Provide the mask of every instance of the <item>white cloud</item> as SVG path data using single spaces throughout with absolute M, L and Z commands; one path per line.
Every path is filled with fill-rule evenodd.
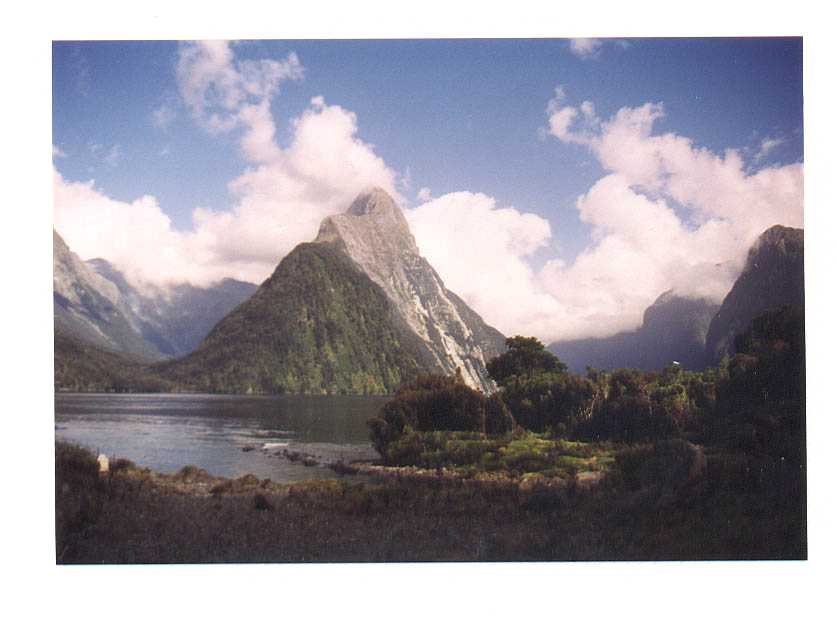
M 238 128 L 244 128 L 244 137 L 241 142 L 243 154 L 251 161 L 261 163 L 271 161 L 280 154 L 274 140 L 276 130 L 270 111 L 270 102 L 284 81 L 302 79 L 304 70 L 296 54 L 292 52 L 280 61 L 270 59 L 252 60 L 237 60 L 229 43 L 225 41 L 203 41 L 180 44 L 176 73 L 180 95 L 196 121 L 211 133 L 226 132 Z
M 54 202 L 54 225 L 71 249 L 85 259 L 104 257 L 120 267 L 135 282 L 152 281 L 163 284 L 201 278 L 200 266 L 194 263 L 190 254 L 192 246 L 191 236 L 174 231 L 169 220 L 153 196 L 143 196 L 129 203 L 111 199 L 96 188 L 93 182 L 68 182 L 57 172 L 53 173 Z
M 490 324 L 505 333 L 536 334 L 547 339 L 550 333 L 542 328 L 560 308 L 557 302 L 540 288 L 526 258 L 548 243 L 551 233 L 549 222 L 539 216 L 509 208 L 498 208 L 493 198 L 480 193 L 458 192 L 447 194 L 405 212 L 422 255 L 435 267 L 447 287 L 459 295 Z
M 53 144 L 52 149 L 52 154 L 53 158 L 63 158 L 67 156 L 65 152 L 58 146 Z
M 594 242 L 571 265 L 550 262 L 539 275 L 542 284 L 568 312 L 567 320 L 552 330 L 558 338 L 592 335 L 603 336 L 640 325 L 643 310 L 662 292 L 672 287 L 681 294 L 721 300 L 737 276 L 750 245 L 760 233 L 775 223 L 798 227 L 803 225 L 803 168 L 801 164 L 772 167 L 748 173 L 737 150 L 728 150 L 721 156 L 693 144 L 690 139 L 673 133 L 653 135 L 654 123 L 665 115 L 660 103 L 650 103 L 634 108 L 621 108 L 608 122 L 599 119 L 589 101 L 576 108 L 553 101 L 548 107 L 549 133 L 566 143 L 586 145 L 608 173 L 576 202 L 581 220 L 591 225 Z
M 570 40 L 569 47 L 572 53 L 582 59 L 588 59 L 596 57 L 602 45 L 602 41 L 600 39 L 590 38 L 575 38 Z
M 100 256 L 114 263 L 139 284 L 166 284 L 189 281 L 202 286 L 227 276 L 259 283 L 271 273 L 280 259 L 300 242 L 313 240 L 323 217 L 344 210 L 355 196 L 369 185 L 379 185 L 401 200 L 396 190 L 396 173 L 357 136 L 357 116 L 339 106 L 327 105 L 322 97 L 315 97 L 306 111 L 292 123 L 292 139 L 287 149 L 280 149 L 273 140 L 261 142 L 251 130 L 242 135 L 243 150 L 274 151 L 270 161 L 248 170 L 228 184 L 235 204 L 227 211 L 212 211 L 196 207 L 193 212 L 194 231 L 187 233 L 176 232 L 154 198 L 148 195 L 130 203 L 116 201 L 103 194 L 91 183 L 70 183 L 55 173 L 55 225 L 72 249 L 87 259 Z M 274 123 L 268 115 L 262 121 Z M 251 109 L 248 113 L 262 113 Z
M 735 278 L 748 248 L 757 235 L 774 223 L 802 226 L 802 164 L 748 171 L 736 150 L 716 154 L 675 133 L 654 134 L 654 125 L 665 113 L 660 102 L 622 109 L 607 120 L 600 119 L 592 102 L 570 105 L 561 86 L 547 106 L 548 132 L 563 142 L 588 148 L 604 169 L 603 176 L 576 201 L 579 218 L 591 227 L 593 243 L 569 264 L 553 258 L 540 271 L 532 267 L 533 256 L 553 242 L 548 220 L 515 208 L 500 208 L 489 195 L 464 191 L 433 198 L 427 186 L 418 191 L 419 206 L 405 211 L 421 252 L 438 271 L 448 287 L 466 300 L 486 321 L 508 334 L 533 334 L 545 341 L 586 336 L 605 336 L 638 326 L 645 308 L 667 289 L 720 300 Z M 291 125 L 286 147 L 280 147 L 270 104 L 281 82 L 303 74 L 297 58 L 292 54 L 284 61 L 238 61 L 225 42 L 182 45 L 178 70 L 180 95 L 198 125 L 213 132 L 237 130 L 241 150 L 253 165 L 229 183 L 231 206 L 223 212 L 194 208 L 192 232 L 177 232 L 154 198 L 146 195 L 128 203 L 111 199 L 90 183 L 70 183 L 55 173 L 55 224 L 70 246 L 84 258 L 105 257 L 139 283 L 165 284 L 185 281 L 203 285 L 227 276 L 260 283 L 296 244 L 313 239 L 323 217 L 344 210 L 359 191 L 378 184 L 403 203 L 397 189 L 409 186 L 359 136 L 356 114 L 317 95 Z M 90 145 L 101 156 L 104 148 Z
M 214 211 L 196 207 L 193 211 L 193 231 L 186 233 L 175 231 L 153 197 L 145 196 L 129 204 L 110 199 L 90 183 L 70 183 L 55 173 L 55 224 L 70 246 L 85 258 L 102 257 L 113 262 L 138 284 L 169 284 L 186 280 L 203 286 L 226 276 L 260 283 L 272 272 L 279 260 L 297 244 L 314 239 L 323 217 L 343 210 L 362 189 L 377 184 L 401 200 L 396 188 L 397 174 L 359 137 L 356 115 L 340 106 L 327 104 L 322 96 L 314 97 L 305 112 L 291 123 L 290 145 L 283 150 L 276 141 L 276 127 L 269 104 L 281 81 L 301 78 L 302 70 L 295 53 L 282 60 L 238 61 L 225 41 L 181 45 L 177 71 L 179 91 L 197 124 L 213 132 L 240 129 L 240 146 L 247 159 L 256 164 L 228 184 L 233 202 L 228 210 Z
M 759 151 L 755 154 L 754 159 L 755 162 L 759 162 L 767 156 L 773 149 L 785 142 L 785 139 L 776 137 L 778 138 L 764 138 L 760 145 Z

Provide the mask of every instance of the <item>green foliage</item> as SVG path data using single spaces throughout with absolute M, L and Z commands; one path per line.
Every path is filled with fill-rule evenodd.
M 596 386 L 590 379 L 567 373 L 541 373 L 533 376 L 507 381 L 503 391 L 503 397 L 517 422 L 526 429 L 537 432 L 550 431 L 554 434 L 562 436 L 571 435 L 575 429 L 589 414 L 596 396 Z
M 56 329 L 54 333 L 54 382 L 56 390 L 79 392 L 167 392 L 175 388 L 173 383 L 153 373 L 148 367 L 116 353 L 103 350 L 82 342 Z
M 804 311 L 801 307 L 788 306 L 766 313 L 753 320 L 752 328 L 737 339 L 738 353 L 732 357 L 720 373 L 717 386 L 717 404 L 708 431 L 711 440 L 728 445 L 738 445 L 750 453 L 799 462 L 804 460 L 803 446 L 805 387 Z
M 274 273 L 254 295 L 221 321 L 196 351 L 185 358 L 156 366 L 158 373 L 197 391 L 229 393 L 383 394 L 392 393 L 401 383 L 415 378 L 427 364 L 416 336 L 398 321 L 384 292 L 339 251 L 325 243 L 306 243 L 299 246 L 283 259 Z
M 497 384 L 504 385 L 510 380 L 533 377 L 540 374 L 566 371 L 566 366 L 560 360 L 547 350 L 541 342 L 533 337 L 518 336 L 506 339 L 507 351 L 491 360 L 487 366 L 488 373 Z
M 614 446 L 606 442 L 596 444 L 558 440 L 549 437 L 528 432 L 513 432 L 493 436 L 473 432 L 433 431 L 424 432 L 408 431 L 387 445 L 385 459 L 390 465 L 411 466 L 432 469 L 443 469 L 478 478 L 485 474 L 498 474 L 504 478 L 520 478 L 532 473 L 545 478 L 557 477 L 571 478 L 579 471 L 605 471 L 614 463 Z
M 447 431 L 471 431 L 483 434 L 495 434 L 504 433 L 514 428 L 514 421 L 508 409 L 501 398 L 497 396 L 488 397 L 466 385 L 456 377 L 433 375 L 424 375 L 414 381 L 401 386 L 395 393 L 395 397 L 384 405 L 378 417 L 369 421 L 372 444 L 386 458 L 391 443 L 412 432 Z M 401 448 L 410 448 L 410 443 L 406 442 Z

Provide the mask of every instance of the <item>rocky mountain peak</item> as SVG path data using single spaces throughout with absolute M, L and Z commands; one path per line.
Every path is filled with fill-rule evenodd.
M 503 336 L 489 327 L 457 297 L 446 289 L 438 274 L 420 254 L 404 214 L 387 192 L 377 187 L 361 193 L 343 214 L 327 217 L 322 223 L 315 242 L 331 244 L 347 256 L 375 283 L 384 291 L 398 313 L 408 326 L 426 345 L 440 372 L 451 373 L 460 369 L 468 385 L 490 391 L 494 387 L 484 367 L 488 359 L 504 350 Z
M 359 195 L 344 213 L 327 217 L 321 224 L 316 242 L 335 242 L 351 249 L 348 253 L 357 253 L 373 254 L 380 257 L 396 258 L 400 254 L 406 252 L 418 255 L 418 249 L 403 213 L 386 191 L 377 186 Z
M 380 187 L 376 186 L 365 191 L 358 195 L 347 210 L 346 214 L 354 216 L 362 216 L 372 214 L 376 214 L 381 215 L 388 214 L 397 209 L 395 202 L 387 192 Z
M 757 268 L 766 262 L 777 259 L 800 258 L 804 252 L 804 233 L 802 229 L 791 228 L 779 225 L 774 225 L 761 234 L 749 251 L 744 271 L 751 270 Z
M 71 251 L 61 236 L 53 228 L 53 278 L 54 292 L 60 294 L 75 303 L 81 302 L 81 296 L 84 288 L 90 288 L 115 305 L 119 302 L 120 295 L 116 285 L 89 269 L 79 257 Z

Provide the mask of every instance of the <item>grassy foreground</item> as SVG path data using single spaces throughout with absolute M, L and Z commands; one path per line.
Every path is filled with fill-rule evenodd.
M 622 455 L 620 468 L 614 468 L 612 454 L 564 444 L 577 455 L 548 451 L 551 446 L 530 438 L 555 463 L 563 459 L 581 473 L 594 471 L 599 456 L 602 470 L 610 470 L 595 484 L 586 484 L 555 470 L 543 477 L 512 468 L 488 481 L 473 474 L 450 474 L 424 467 L 425 474 L 384 475 L 282 485 L 247 476 L 235 480 L 216 478 L 190 465 L 174 475 L 157 474 L 122 460 L 112 463 L 110 473 L 99 474 L 93 453 L 71 445 L 56 443 L 56 559 L 59 564 L 119 563 L 292 562 L 731 559 L 804 559 L 804 504 L 798 472 L 764 462 L 756 466 L 730 454 L 707 452 L 705 473 L 683 484 L 653 483 L 634 473 L 637 450 Z M 520 443 L 503 446 L 506 459 L 525 461 Z

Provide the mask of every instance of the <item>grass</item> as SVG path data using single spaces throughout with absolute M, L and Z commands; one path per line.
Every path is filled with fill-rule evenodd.
M 443 469 L 470 478 L 478 477 L 490 473 L 511 479 L 538 474 L 546 478 L 572 479 L 579 472 L 596 472 L 605 475 L 613 470 L 620 447 L 607 442 L 591 443 L 552 439 L 544 435 L 522 432 L 493 437 L 471 432 L 416 432 L 407 434 L 389 447 L 386 462 L 395 465 L 410 465 L 428 469 Z
M 160 475 L 132 465 L 103 476 L 91 465 L 93 455 L 70 445 L 56 445 L 56 498 L 57 562 L 62 563 L 136 563 L 446 561 L 799 558 L 804 557 L 804 505 L 798 476 L 791 471 L 751 466 L 721 452 L 709 453 L 706 473 L 700 480 L 674 488 L 649 486 L 631 489 L 613 475 L 596 487 L 585 490 L 574 484 L 559 488 L 538 482 L 538 473 L 524 473 L 503 482 L 481 483 L 475 478 L 447 477 L 323 480 L 281 485 L 247 476 L 236 479 L 219 479 L 192 468 L 173 475 Z M 522 436 L 506 443 L 506 456 L 539 450 L 546 459 L 554 455 L 552 446 L 533 436 Z M 560 446 L 574 465 L 611 452 L 569 442 Z

